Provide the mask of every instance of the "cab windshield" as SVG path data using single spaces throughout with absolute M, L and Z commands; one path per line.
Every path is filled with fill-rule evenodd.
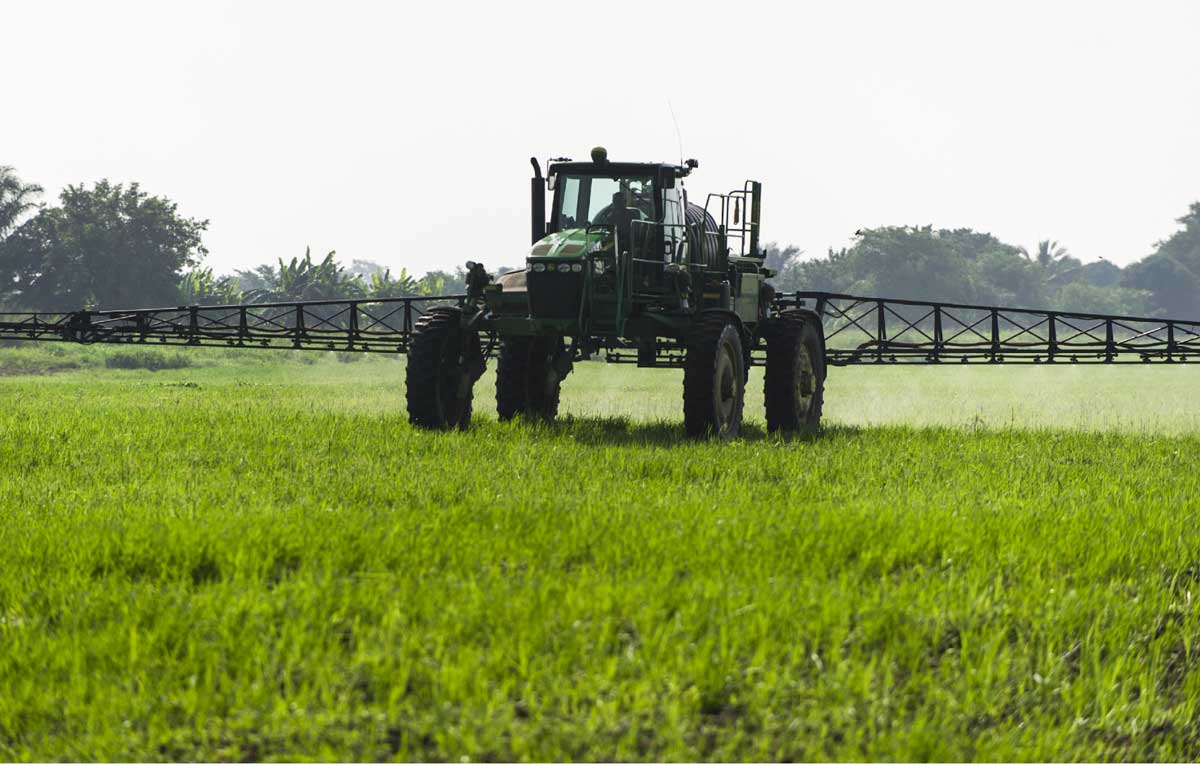
M 652 180 L 648 177 L 613 177 L 560 175 L 556 182 L 558 204 L 555 219 L 555 229 L 560 231 L 572 228 L 585 228 L 590 225 L 604 225 L 622 227 L 635 220 L 652 221 L 657 219 L 655 208 Z

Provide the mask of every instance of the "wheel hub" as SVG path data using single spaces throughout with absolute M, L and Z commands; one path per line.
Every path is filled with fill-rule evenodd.
M 737 395 L 736 364 L 729 348 L 723 348 L 718 359 L 716 394 L 716 405 L 721 432 L 727 431 L 733 418 Z
M 806 345 L 801 344 L 797 357 L 797 368 L 795 376 L 796 384 L 796 399 L 799 412 L 804 417 L 812 408 L 816 387 L 813 361 L 809 349 Z

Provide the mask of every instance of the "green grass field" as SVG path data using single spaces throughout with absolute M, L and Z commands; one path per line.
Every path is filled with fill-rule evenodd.
M 764 433 L 760 371 L 752 374 L 746 438 L 730 445 L 683 441 L 679 372 L 584 365 L 565 383 L 561 422 L 541 427 L 496 422 L 490 374 L 476 389 L 476 425 L 467 433 L 434 434 L 410 430 L 403 407 L 403 361 L 197 351 L 150 372 L 107 348 L 0 348 L 0 759 L 1195 759 L 1200 756 L 1200 617 L 1192 600 L 1200 597 L 1200 412 L 1197 367 L 834 369 L 827 380 L 826 429 L 817 437 L 784 441 Z

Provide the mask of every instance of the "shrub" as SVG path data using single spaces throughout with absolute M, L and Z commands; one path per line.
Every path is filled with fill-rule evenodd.
M 184 368 L 192 366 L 192 361 L 186 354 L 176 351 L 171 353 L 150 349 L 133 349 L 114 352 L 106 357 L 105 364 L 106 368 L 123 369 L 148 369 L 153 371 Z

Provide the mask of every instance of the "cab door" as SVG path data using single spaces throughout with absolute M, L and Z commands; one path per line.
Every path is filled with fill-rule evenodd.
M 663 235 L 664 261 L 670 263 L 686 262 L 686 239 L 684 233 L 686 218 L 684 213 L 682 188 L 677 184 L 673 187 L 664 189 L 663 200 L 664 204 L 663 215 Z

